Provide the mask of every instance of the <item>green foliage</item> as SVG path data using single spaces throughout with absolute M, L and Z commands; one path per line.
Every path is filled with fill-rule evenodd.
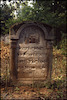
M 67 38 L 66 40 L 67 34 L 62 33 L 62 42 L 61 40 L 60 45 L 62 52 L 63 55 L 67 55 Z
M 59 91 L 57 91 L 57 98 L 63 98 L 63 92 Z
M 1 12 L 0 16 L 1 24 L 1 34 L 5 34 L 8 33 L 8 29 L 9 31 L 8 27 L 6 27 L 5 23 L 6 25 L 7 21 L 9 18 L 12 19 L 11 13 L 12 13 L 13 8 L 10 8 L 6 5 L 4 5 L 3 9 L 1 6 L 0 12 Z
M 20 90 L 17 86 L 15 89 L 15 91 L 19 91 Z
M 53 26 L 56 27 L 60 26 L 61 24 L 65 24 L 66 22 L 66 2 L 65 1 L 63 2 L 64 1 L 59 2 L 58 0 L 58 2 L 56 1 L 50 0 L 52 1 L 39 1 L 37 0 L 37 2 L 34 6 L 35 11 L 36 9 L 35 13 L 36 14 L 37 14 L 38 17 L 39 17 L 38 20 L 44 22 Z M 37 13 L 36 12 L 38 11 L 38 13 Z M 37 8 L 38 8 L 38 9 L 37 10 Z M 38 16 L 38 15 L 39 15 L 40 16 Z
M 18 20 L 19 18 L 22 22 L 22 20 L 25 21 L 29 20 L 30 19 L 30 15 L 32 15 L 31 10 L 32 8 L 26 5 L 22 4 L 23 8 L 22 7 L 21 14 L 19 11 Z

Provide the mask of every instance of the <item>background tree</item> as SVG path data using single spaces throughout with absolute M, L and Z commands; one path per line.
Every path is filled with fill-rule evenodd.
M 43 1 L 39 0 L 41 1 L 37 0 L 35 1 L 37 1 L 35 5 L 34 3 L 34 11 L 33 9 L 34 14 L 35 16 L 36 14 L 35 19 L 41 22 L 43 22 L 50 25 L 54 27 L 55 31 L 54 30 L 55 36 L 55 46 L 56 44 L 59 49 L 59 44 L 61 44 L 57 42 L 59 42 L 63 39 L 61 38 L 64 38 L 66 42 L 66 1 L 53 1 L 55 0 L 47 1 Z M 67 42 L 63 43 L 66 44 L 66 43 Z
M 12 16 L 11 14 L 14 9 L 14 7 L 11 7 L 11 8 L 7 5 L 3 5 L 5 6 L 1 7 L 0 11 L 0 15 L 1 25 L 1 34 L 5 34 L 8 33 L 8 26 L 7 28 L 6 23 L 8 19 L 12 19 L 13 18 L 13 14 Z

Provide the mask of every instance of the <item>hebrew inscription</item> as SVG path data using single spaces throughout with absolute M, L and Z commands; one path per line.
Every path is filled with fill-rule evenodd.
M 46 40 L 45 40 L 43 32 L 38 28 L 34 27 L 30 27 L 32 26 L 28 27 L 22 31 L 20 35 L 20 39 L 18 40 L 17 51 L 17 59 L 18 57 L 17 61 L 18 69 L 17 68 L 18 73 L 18 77 L 25 78 L 23 77 L 28 78 L 33 78 L 31 77 L 38 78 L 42 78 L 40 77 L 46 78 L 47 74 L 47 53 L 46 44 Z M 34 73 L 34 77 L 33 75 Z

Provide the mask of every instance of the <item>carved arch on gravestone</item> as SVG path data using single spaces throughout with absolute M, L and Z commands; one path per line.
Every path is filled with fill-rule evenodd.
M 42 24 L 41 25 L 37 23 L 36 25 L 35 23 L 26 23 L 21 26 L 16 33 L 14 32 L 14 29 L 12 33 L 13 33 L 13 35 L 11 35 L 11 39 L 19 39 L 19 36 L 21 32 L 25 27 L 28 27 L 28 26 L 36 26 L 37 27 L 39 27 L 44 33 L 45 34 L 45 39 L 47 39 L 48 36 L 48 33 L 46 29 Z M 15 34 L 14 33 L 15 33 Z

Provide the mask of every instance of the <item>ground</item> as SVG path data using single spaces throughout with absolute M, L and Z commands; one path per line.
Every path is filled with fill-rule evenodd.
M 53 62 L 52 77 L 51 82 L 47 82 L 46 84 L 39 82 L 41 83 L 37 83 L 32 85 L 22 85 L 14 86 L 11 81 L 10 79 L 10 75 L 9 71 L 10 72 L 9 68 L 10 54 L 9 44 L 6 44 L 3 42 L 0 43 L 1 47 L 0 49 L 1 53 L 1 57 L 0 55 L 1 63 L 1 98 L 2 100 L 6 99 L 13 100 L 13 99 L 17 100 L 15 99 L 19 100 L 17 99 L 24 100 L 22 99 L 27 100 L 34 100 L 32 99 L 37 100 L 46 100 L 44 99 L 53 100 L 65 100 L 67 99 L 66 96 L 66 56 L 64 55 L 63 54 L 61 50 L 62 49 L 56 49 L 54 46 L 53 51 Z

